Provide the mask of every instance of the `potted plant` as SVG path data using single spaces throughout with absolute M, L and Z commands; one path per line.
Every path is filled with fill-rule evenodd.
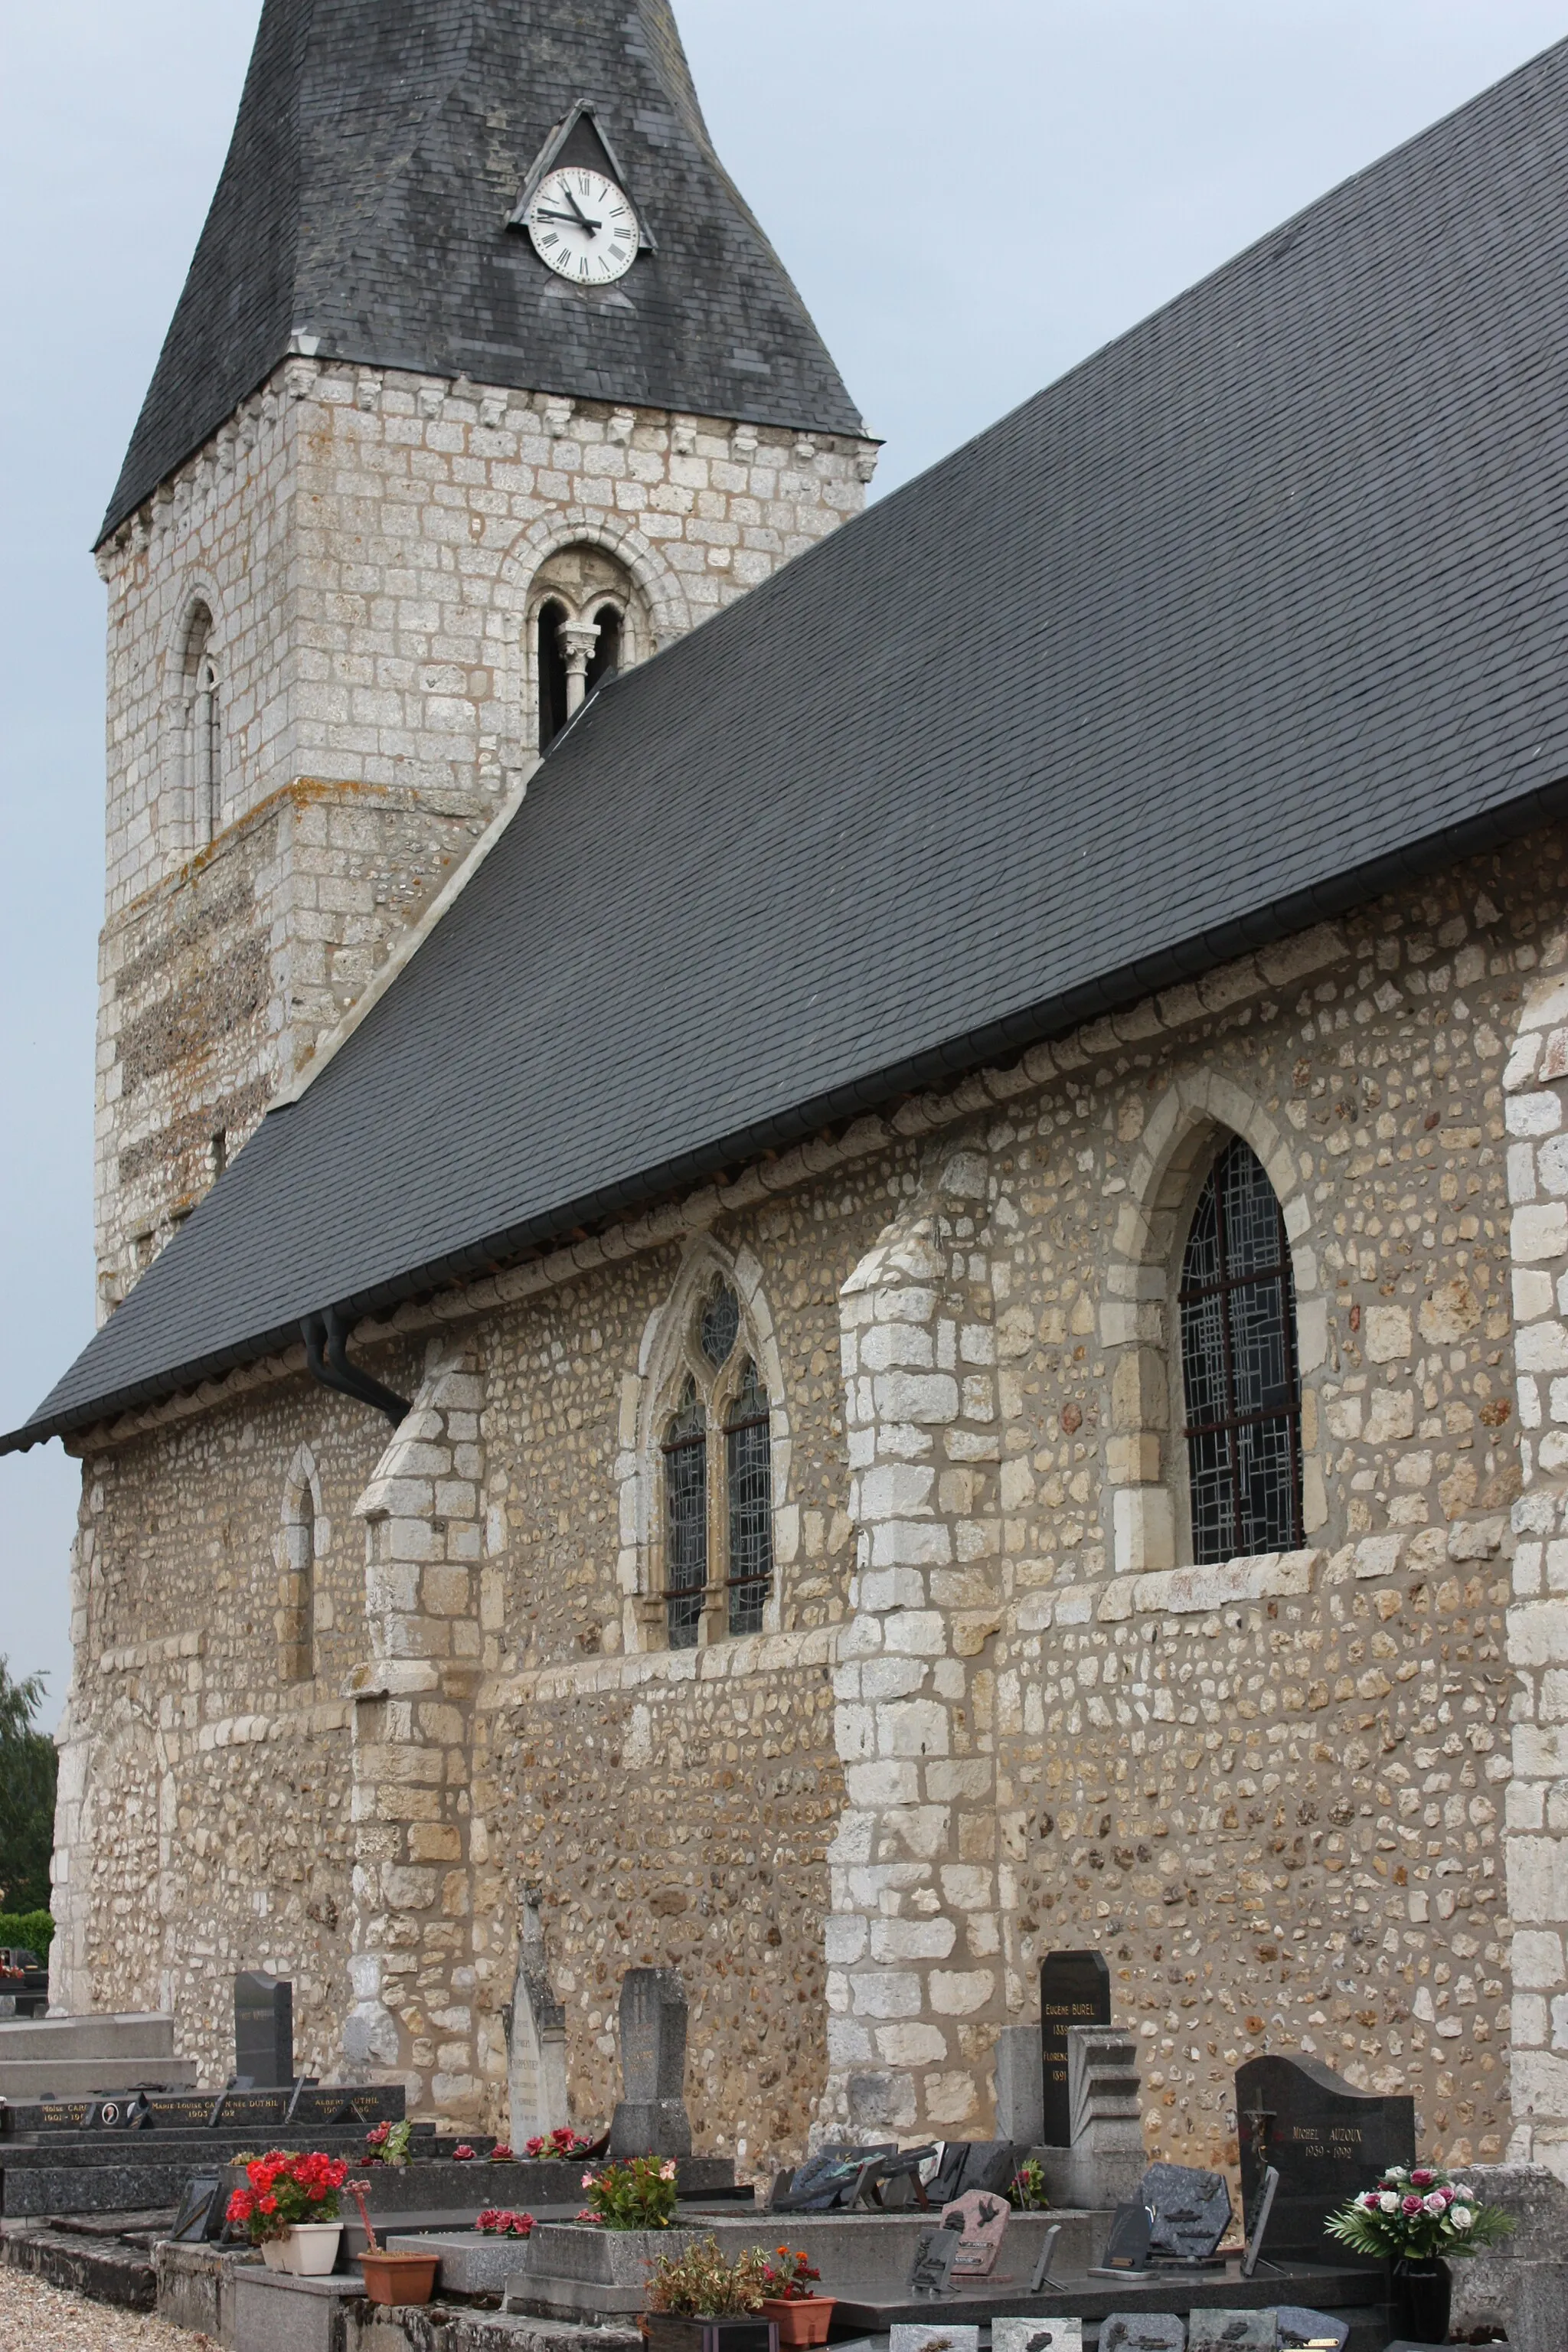
M 1326 2232 L 1363 2254 L 1384 2258 L 1393 2265 L 1396 2335 L 1431 2345 L 1447 2341 L 1452 2286 L 1448 2261 L 1473 2254 L 1510 2234 L 1514 2225 L 1500 2208 L 1481 2203 L 1468 2184 L 1455 2180 L 1440 2168 L 1429 2166 L 1387 2168 L 1374 2189 L 1359 2195 L 1327 2219 Z
M 805 2252 L 780 2246 L 767 2263 L 763 2275 L 764 2298 L 761 2307 L 763 2315 L 775 2326 L 779 2347 L 821 2346 L 826 2343 L 836 2298 L 818 2294 L 811 2283 L 820 2279 L 820 2271 L 810 2264 Z
M 439 2256 L 385 2250 L 378 2242 L 364 2201 L 369 2182 L 351 2179 L 346 2185 L 359 2210 L 366 2236 L 366 2248 L 358 2258 L 368 2300 L 385 2306 L 428 2304 L 433 2294 Z
M 251 2243 L 259 2247 L 268 2267 L 296 2276 L 326 2276 L 334 2269 L 342 2235 L 338 2197 L 347 2177 L 347 2163 L 319 2150 L 295 2155 L 275 2150 L 245 2162 L 247 2187 L 232 2193 L 226 2210 L 229 2221 L 244 2225 Z
M 678 2205 L 677 2169 L 674 2158 L 660 2159 L 651 2154 L 605 2165 L 600 2171 L 583 2173 L 582 2183 L 589 2202 L 578 2214 L 577 2221 L 616 2231 L 646 2231 L 669 2228 L 674 2222 Z
M 779 2338 L 776 2325 L 763 2313 L 770 2263 L 763 2248 L 742 2249 L 730 2261 L 721 2253 L 717 2239 L 710 2235 L 678 2252 L 658 2255 L 649 2275 L 647 2294 L 647 2310 L 645 2335 L 649 2352 L 777 2352 Z

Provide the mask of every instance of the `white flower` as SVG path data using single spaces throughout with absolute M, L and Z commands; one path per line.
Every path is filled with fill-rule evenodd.
M 1380 2194 L 1379 2204 L 1382 2210 L 1386 2213 L 1395 2212 L 1400 2209 L 1401 2200 L 1397 2194 L 1390 2190 L 1385 2190 Z
M 1442 2215 L 1447 2209 L 1447 2200 L 1439 2192 L 1435 2191 L 1426 2195 L 1423 2200 L 1425 2210 L 1430 2214 Z
M 1408 2176 L 1405 2168 L 1394 2166 L 1388 2168 L 1385 2177 L 1392 2180 L 1405 2180 Z
M 1449 2210 L 1448 2220 L 1454 2229 L 1460 2231 L 1467 2231 L 1472 2227 L 1474 2217 L 1470 2208 L 1457 2204 Z
M 1474 2194 L 1472 2188 L 1468 2184 L 1460 2182 L 1450 2183 L 1452 2194 L 1456 2200 L 1473 2201 Z

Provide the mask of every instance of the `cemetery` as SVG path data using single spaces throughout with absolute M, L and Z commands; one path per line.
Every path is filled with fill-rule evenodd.
M 235 1979 L 235 2069 L 218 2087 L 120 2079 L 134 2060 L 59 2054 L 68 2086 L 0 2096 L 0 2249 L 5 2260 L 102 2301 L 160 2314 L 240 2352 L 773 2352 L 805 2343 L 865 2352 L 1363 2352 L 1458 2341 L 1552 2352 L 1563 2342 L 1556 2284 L 1567 2197 L 1542 2168 L 1472 2167 L 1463 2183 L 1421 2167 L 1413 2099 L 1363 2092 L 1299 2050 L 1251 2058 L 1236 2071 L 1237 2191 L 1226 2172 L 1142 2159 L 1137 2043 L 1112 2019 L 1109 1975 L 1100 1954 L 1068 1952 L 1041 1964 L 1041 2025 L 1006 2029 L 994 2053 L 998 2138 L 981 2142 L 826 2141 L 773 2180 L 743 2181 L 731 2158 L 703 2156 L 686 2101 L 687 1996 L 672 1969 L 626 1970 L 617 2008 L 622 2095 L 597 2139 L 564 2126 L 516 2149 L 486 2135 L 461 2140 L 406 2116 L 400 2083 L 322 2084 L 294 2071 L 290 1985 L 249 1972 Z M 1390 2261 L 1344 2240 L 1348 2207 L 1375 2241 L 1389 2186 L 1435 2190 L 1411 2200 L 1444 2246 L 1455 2245 L 1454 2208 L 1483 2249 L 1464 2263 Z

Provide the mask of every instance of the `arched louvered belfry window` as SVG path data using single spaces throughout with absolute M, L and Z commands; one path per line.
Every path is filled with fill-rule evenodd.
M 1188 1234 L 1179 1297 L 1181 1353 L 1194 1559 L 1198 1564 L 1297 1548 L 1301 1538 L 1300 1401 L 1295 1338 L 1295 1304 L 1289 1247 L 1279 1204 L 1260 1160 L 1245 1141 L 1235 1137 L 1220 1153 L 1203 1188 Z
M 213 647 L 214 618 L 205 605 L 198 604 L 192 613 L 186 641 L 186 716 L 193 839 L 196 847 L 215 840 L 223 824 L 223 770 L 221 688 Z

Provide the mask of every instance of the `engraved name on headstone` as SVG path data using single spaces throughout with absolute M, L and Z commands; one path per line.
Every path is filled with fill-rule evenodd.
M 1048 1954 L 1041 1963 L 1040 1974 L 1043 2105 L 1042 2146 L 1068 2147 L 1072 2138 L 1067 2036 L 1069 2027 L 1108 2025 L 1110 2021 L 1110 1991 L 1108 1962 L 1099 1950 L 1077 1950 Z
M 234 1978 L 235 2037 L 236 2055 L 235 2073 L 258 2088 L 290 2085 L 294 2079 L 292 2042 L 292 1982 L 256 1971 L 241 1971 Z
M 1294 2053 L 1253 2058 L 1236 2072 L 1236 2096 L 1244 2210 L 1250 2236 L 1267 2166 L 1277 2168 L 1279 2179 L 1268 2226 L 1266 2257 L 1277 2263 L 1370 2261 L 1325 2239 L 1323 2223 L 1333 2210 L 1373 2184 L 1388 2165 L 1412 2166 L 1415 2160 L 1414 2100 L 1408 2095 L 1381 2096 L 1358 2091 L 1318 2060 Z

